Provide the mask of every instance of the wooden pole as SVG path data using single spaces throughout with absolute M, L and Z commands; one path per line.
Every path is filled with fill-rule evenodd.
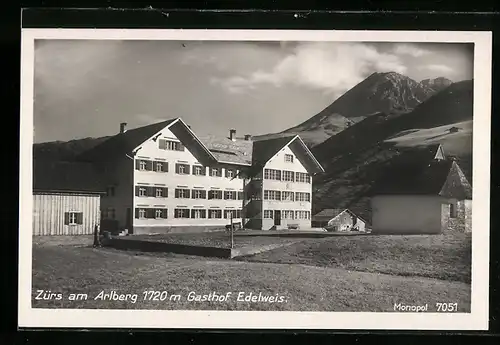
M 234 245 L 234 239 L 233 234 L 234 228 L 232 212 L 231 213 L 230 219 L 231 223 L 230 230 L 231 246 L 231 249 L 233 249 Z

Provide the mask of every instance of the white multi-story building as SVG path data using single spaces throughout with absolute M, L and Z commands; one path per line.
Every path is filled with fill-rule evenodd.
M 107 193 L 101 202 L 102 228 L 127 229 L 129 233 L 137 234 L 182 231 L 200 231 L 218 228 L 229 224 L 231 218 L 247 228 L 258 229 L 309 228 L 311 224 L 312 175 L 324 170 L 300 138 L 296 136 L 254 141 L 247 135 L 243 138 L 237 138 L 235 130 L 231 130 L 227 139 L 212 136 L 198 137 L 182 119 L 178 118 L 126 131 L 123 123 L 119 133 L 79 156 L 79 160 L 92 161 L 107 186 Z

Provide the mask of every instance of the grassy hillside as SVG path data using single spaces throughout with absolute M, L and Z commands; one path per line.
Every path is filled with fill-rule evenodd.
M 384 170 L 394 157 L 399 156 L 406 147 L 423 146 L 441 143 L 447 156 L 455 157 L 468 179 L 472 184 L 472 80 L 453 84 L 417 107 L 414 111 L 406 114 L 393 114 L 379 113 L 369 117 L 332 137 L 311 149 L 325 168 L 326 172 L 313 180 L 315 193 L 313 203 L 313 213 L 325 208 L 338 208 L 349 207 L 366 219 L 371 219 L 371 215 L 367 193 L 375 181 L 382 177 Z M 459 127 L 459 132 L 450 133 L 450 127 Z
M 67 142 L 59 141 L 40 143 L 33 145 L 33 155 L 34 159 L 57 161 L 60 160 L 72 160 L 77 155 L 99 144 L 110 137 L 101 137 L 99 138 L 88 138 L 72 140 Z

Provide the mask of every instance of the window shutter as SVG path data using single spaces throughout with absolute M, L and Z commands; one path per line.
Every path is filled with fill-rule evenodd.
M 153 162 L 151 161 L 147 161 L 146 164 L 146 170 L 151 171 L 153 170 Z
M 162 195 L 165 199 L 166 198 L 168 197 L 168 188 L 163 188 Z
M 161 139 L 157 142 L 159 142 L 159 149 L 166 150 L 166 141 L 167 140 Z
M 179 170 L 180 164 L 177 163 L 176 165 L 175 172 L 178 173 L 179 173 Z
M 139 209 L 137 208 L 135 208 L 135 218 L 138 219 L 139 217 Z
M 225 169 L 225 177 L 228 178 L 229 176 L 229 169 Z
M 151 208 L 148 208 L 146 211 L 146 218 L 155 218 L 155 209 Z
M 69 212 L 65 212 L 64 217 L 64 225 L 69 225 Z
M 83 224 L 83 214 L 84 213 L 80 212 L 76 214 L 76 223 L 79 224 Z
M 149 186 L 147 187 L 146 188 L 146 195 L 150 197 L 155 196 L 155 191 L 154 187 Z
M 191 166 L 189 165 L 185 165 L 186 170 L 186 174 L 190 174 L 190 170 Z
M 206 199 L 206 195 L 207 191 L 203 190 L 202 189 L 201 194 L 202 198 L 205 199 Z
M 139 196 L 140 191 L 139 193 L 140 186 L 139 188 L 139 186 L 135 186 L 135 196 Z
M 162 218 L 168 218 L 168 209 L 162 209 Z
M 135 168 L 136 170 L 140 170 L 140 160 L 136 160 L 135 163 Z
M 178 144 L 178 150 L 180 151 L 184 151 L 185 149 L 184 145 L 180 142 Z
M 164 162 L 163 165 L 163 170 L 164 172 L 168 172 L 169 170 L 169 166 L 168 162 Z

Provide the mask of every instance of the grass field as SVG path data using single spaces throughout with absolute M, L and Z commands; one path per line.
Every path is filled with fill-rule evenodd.
M 43 243 L 35 244 L 33 248 L 33 306 L 63 308 L 170 309 L 336 311 L 393 311 L 394 303 L 423 304 L 427 303 L 431 312 L 436 302 L 450 301 L 457 302 L 459 311 L 470 312 L 470 286 L 467 282 L 468 271 L 466 250 L 469 239 L 465 236 L 454 238 L 438 236 L 364 236 L 360 237 L 337 237 L 321 239 L 309 239 L 297 244 L 247 258 L 243 261 L 204 258 L 171 254 L 153 254 L 116 250 L 108 248 L 93 248 L 86 242 L 69 241 L 70 245 Z M 111 292 L 137 294 L 138 299 L 135 304 L 130 301 L 102 301 L 93 299 L 102 291 Z M 246 297 L 249 293 L 283 297 L 283 302 L 249 302 L 236 300 L 240 291 Z M 189 292 L 200 295 L 233 293 L 227 301 L 189 301 Z M 143 292 L 149 290 L 166 291 L 168 298 L 163 301 L 144 300 Z M 35 300 L 39 289 L 63 294 L 63 300 Z M 71 294 L 87 294 L 88 300 L 69 301 L 67 297 Z
M 254 262 L 263 262 L 289 264 L 303 264 L 313 266 L 339 268 L 353 271 L 372 272 L 403 276 L 417 276 L 470 283 L 471 275 L 471 234 L 454 234 L 456 235 L 404 236 L 382 236 L 336 237 L 309 241 L 239 259 Z

